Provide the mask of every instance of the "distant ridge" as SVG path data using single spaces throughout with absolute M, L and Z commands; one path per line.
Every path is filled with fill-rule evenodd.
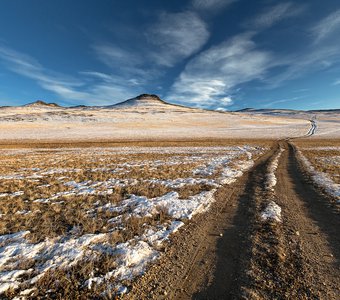
M 264 109 L 249 108 L 245 108 L 243 109 L 235 111 L 238 112 L 271 112 L 278 111 L 283 112 L 281 111 L 288 112 L 296 111 L 300 111 L 302 110 L 285 109 L 270 109 L 272 108 Z
M 25 107 L 61 107 L 58 104 L 54 103 L 48 103 L 41 100 L 37 100 L 37 101 L 23 105 Z
M 222 109 L 205 109 L 190 107 L 178 104 L 169 103 L 165 101 L 155 94 L 145 94 L 140 95 L 133 98 L 128 99 L 121 102 L 109 105 L 99 106 L 84 105 L 66 106 L 59 105 L 56 103 L 48 103 L 42 100 L 37 100 L 37 101 L 22 105 L 21 107 L 44 108 L 54 108 L 77 109 L 106 109 L 108 108 L 113 109 L 128 108 L 126 109 L 140 108 L 145 111 L 151 108 L 160 109 L 170 109 L 176 107 L 181 110 L 181 109 L 198 110 L 203 110 L 219 112 L 226 112 Z M 305 113 L 340 113 L 340 109 L 331 109 L 309 110 L 280 109 L 264 108 L 253 108 L 250 107 L 242 109 L 228 112 L 250 113 L 256 114 L 277 115 L 282 114 L 289 115 Z M 0 106 L 0 108 L 9 108 L 12 106 Z
M 339 113 L 340 111 L 340 109 L 330 109 L 310 110 L 304 110 L 284 109 L 273 109 L 267 108 L 263 109 L 249 108 L 245 108 L 243 109 L 235 111 L 238 112 L 248 113 L 267 114 L 271 114 L 269 115 L 278 114 L 287 114 L 306 113 Z

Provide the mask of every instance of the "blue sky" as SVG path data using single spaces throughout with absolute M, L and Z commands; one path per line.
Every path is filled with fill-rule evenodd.
M 169 1 L 91 0 L 70 1 L 66 0 L 1 0 L 0 5 L 0 105 L 19 105 L 39 99 L 64 105 L 104 105 L 116 103 L 143 93 L 155 93 L 170 102 L 203 108 L 236 110 L 247 107 L 264 108 L 290 108 L 297 109 L 340 108 L 340 0 L 277 1 L 265 0 L 173 0 Z

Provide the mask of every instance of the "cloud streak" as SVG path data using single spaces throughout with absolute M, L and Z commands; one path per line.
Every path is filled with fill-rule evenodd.
M 204 12 L 214 12 L 224 8 L 235 2 L 239 1 L 237 0 L 193 0 L 192 3 L 193 8 L 199 11 Z
M 318 71 L 328 69 L 340 61 L 340 54 L 337 40 L 333 38 L 330 42 L 316 45 L 312 42 L 302 50 L 291 54 L 275 55 L 271 52 L 260 49 L 255 42 L 257 35 L 264 30 L 285 19 L 300 15 L 307 8 L 288 2 L 269 8 L 249 23 L 255 31 L 237 35 L 233 38 L 200 53 L 189 62 L 174 83 L 168 97 L 179 103 L 190 103 L 205 107 L 214 107 L 227 106 L 234 102 L 223 103 L 222 98 L 231 96 L 237 86 L 257 79 L 262 88 L 273 89 L 285 84 L 306 74 L 312 74 Z M 335 32 L 340 28 L 340 10 L 326 17 L 315 25 L 312 29 L 317 40 L 333 37 Z M 280 102 L 272 102 L 271 104 L 285 103 L 280 100 Z M 334 84 L 339 84 L 337 80 Z
M 334 33 L 336 32 L 337 34 L 337 40 L 340 33 L 340 9 L 332 13 L 323 19 L 317 24 L 313 27 L 311 31 L 313 35 L 315 40 L 316 41 L 313 42 L 318 43 L 329 37 Z
M 242 83 L 257 79 L 261 79 L 268 69 L 276 65 L 274 60 L 269 52 L 256 49 L 256 45 L 252 40 L 252 33 L 245 33 L 204 51 L 190 61 L 184 70 L 174 84 L 171 92 L 169 98 L 180 103 L 197 103 L 202 106 L 212 106 L 231 105 L 230 96 L 234 87 Z
M 178 62 L 190 56 L 199 50 L 207 41 L 209 37 L 209 33 L 205 22 L 200 19 L 198 15 L 193 12 L 187 11 L 186 12 L 174 13 L 162 13 L 159 17 L 157 23 L 151 26 L 147 32 L 147 37 L 148 41 L 152 46 L 150 50 L 151 58 L 159 65 L 167 67 L 172 67 Z
M 45 68 L 37 61 L 29 56 L 4 46 L 0 46 L 0 59 L 7 67 L 11 71 L 33 80 L 41 87 L 56 94 L 69 103 L 81 104 L 101 105 L 112 104 L 133 96 L 139 91 L 139 88 L 134 88 L 128 87 L 125 81 L 109 75 L 97 72 L 81 72 L 83 78 L 78 79 L 51 71 Z M 98 78 L 95 82 L 89 82 L 89 78 Z
M 251 21 L 245 24 L 248 27 L 258 30 L 262 30 L 268 28 L 281 21 L 285 19 L 297 16 L 303 12 L 305 8 L 302 6 L 298 6 L 290 2 L 282 3 L 276 5 L 272 7 L 267 8 L 263 13 L 259 15 Z
M 272 101 L 263 105 L 263 107 L 268 108 L 274 107 L 273 106 L 273 105 L 285 103 L 291 102 L 306 98 L 306 96 L 297 96 L 299 97 L 295 97 L 287 99 L 283 99 Z
M 336 80 L 333 82 L 333 85 L 340 85 L 340 79 Z

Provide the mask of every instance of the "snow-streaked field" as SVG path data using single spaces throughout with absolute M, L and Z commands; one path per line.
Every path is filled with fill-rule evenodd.
M 316 139 L 321 139 L 340 138 L 340 110 L 327 110 L 305 111 L 292 110 L 278 109 L 252 109 L 243 111 L 243 113 L 250 116 L 275 117 L 287 118 L 288 119 L 313 120 L 316 125 L 316 129 L 313 135 L 310 136 L 311 138 Z
M 128 292 L 131 281 L 143 273 L 149 264 L 158 259 L 171 235 L 195 215 L 206 211 L 214 201 L 214 193 L 219 186 L 232 183 L 253 165 L 255 159 L 267 150 L 264 145 L 237 145 L 218 147 L 146 147 L 31 149 L 0 149 L 0 295 L 17 296 L 23 299 L 28 296 L 64 295 L 68 285 L 85 297 L 88 293 L 101 297 Z
M 0 141 L 10 142 L 31 141 L 55 141 L 118 140 L 155 140 L 192 139 L 259 138 L 269 138 L 274 139 L 305 135 L 309 130 L 309 120 L 295 119 L 285 117 L 252 115 L 232 112 L 225 113 L 160 104 L 149 106 L 136 106 L 104 108 L 69 108 L 37 106 L 29 107 L 4 107 L 0 109 Z
M 297 144 L 300 146 L 298 152 L 300 158 L 305 167 L 310 174 L 312 179 L 315 183 L 315 184 L 324 189 L 324 190 L 335 198 L 338 204 L 340 203 L 340 141 L 333 140 L 328 142 L 314 143 L 316 144 L 309 143 L 306 145 L 302 142 Z

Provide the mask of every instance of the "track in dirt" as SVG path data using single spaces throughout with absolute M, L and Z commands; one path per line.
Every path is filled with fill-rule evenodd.
M 236 292 L 235 285 L 235 279 L 244 251 L 250 247 L 249 230 L 253 217 L 252 198 L 257 182 L 261 177 L 258 173 L 264 174 L 268 160 L 276 150 L 272 150 L 257 161 L 253 169 L 245 174 L 231 186 L 222 187 L 215 194 L 216 201 L 209 211 L 204 214 L 196 216 L 178 235 L 174 235 L 171 243 L 159 261 L 149 269 L 145 275 L 134 283 L 132 290 L 128 295 L 127 299 L 190 299 L 194 297 L 198 299 L 223 299 L 224 295 L 231 295 Z
M 306 299 L 336 299 L 340 293 L 338 280 L 340 276 L 338 260 L 339 262 L 340 239 L 336 229 L 340 229 L 339 216 L 329 207 L 329 199 L 314 187 L 303 173 L 296 157 L 294 147 L 286 142 L 280 142 L 280 148 L 285 149 L 279 162 L 279 166 L 276 172 L 277 182 L 274 195 L 264 187 L 268 164 L 278 151 L 273 151 L 270 156 L 265 157 L 248 175 L 244 192 L 238 199 L 238 208 L 234 215 L 233 221 L 226 227 L 223 237 L 218 240 L 215 248 L 206 249 L 207 255 L 216 254 L 213 264 L 207 267 L 215 270 L 207 281 L 211 283 L 204 288 L 198 285 L 195 279 L 200 272 L 199 268 L 189 274 L 187 280 L 183 282 L 184 292 L 178 295 L 173 299 L 237 299 L 241 298 L 250 299 L 289 299 L 293 298 Z M 273 200 L 281 206 L 283 219 L 282 224 L 270 223 L 264 223 L 259 219 L 259 215 L 265 205 L 269 200 Z M 239 238 L 234 238 L 237 231 Z
M 283 213 L 283 237 L 288 245 L 286 250 L 288 255 L 293 252 L 298 253 L 303 275 L 297 273 L 294 277 L 300 280 L 300 286 L 308 287 L 311 293 L 315 298 L 328 299 L 338 299 L 340 292 L 339 280 L 340 276 L 340 237 L 338 231 L 340 227 L 340 221 L 339 216 L 330 204 L 330 198 L 316 189 L 311 183 L 308 177 L 303 171 L 302 167 L 297 159 L 295 147 L 290 144 L 285 144 L 286 151 L 283 155 L 282 160 L 277 171 L 278 184 L 276 190 L 278 197 L 278 204 L 282 207 Z
M 297 158 L 294 146 L 289 141 L 279 141 L 268 153 L 258 160 L 253 168 L 239 179 L 234 185 L 220 188 L 215 194 L 216 202 L 210 211 L 193 219 L 179 234 L 175 236 L 158 263 L 152 266 L 144 276 L 136 281 L 128 298 L 133 299 L 336 299 L 340 293 L 338 280 L 340 276 L 339 265 L 340 253 L 340 239 L 337 231 L 340 227 L 339 216 L 336 211 L 332 210 L 328 196 L 315 188 L 304 171 Z M 282 207 L 282 223 L 263 222 L 258 216 L 270 199 Z M 266 189 L 268 167 L 280 149 L 285 149 L 280 160 L 276 173 L 277 183 L 274 191 Z M 315 123 L 311 122 L 311 135 L 315 130 Z

